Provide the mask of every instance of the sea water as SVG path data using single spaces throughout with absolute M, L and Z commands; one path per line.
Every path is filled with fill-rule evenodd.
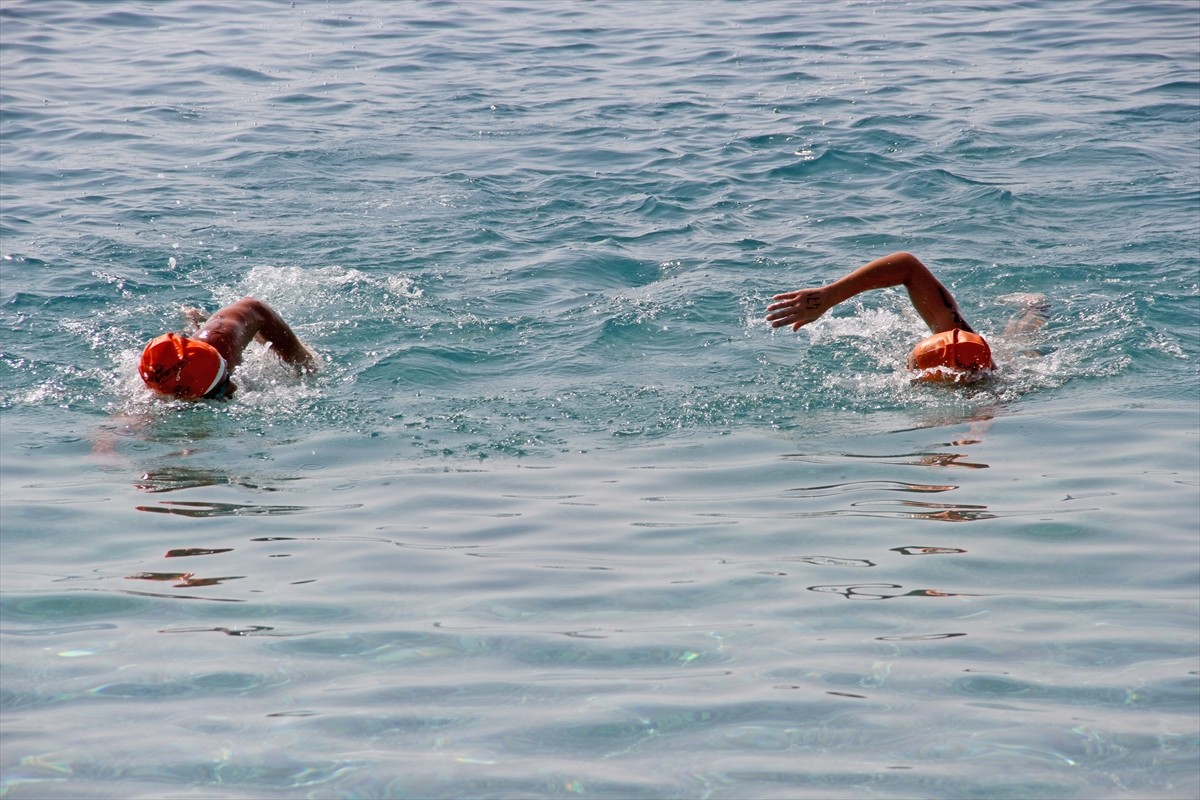
M 1198 582 L 1200 523 L 1200 9 L 1190 0 L 616 2 L 90 2 L 7 0 L 0 7 L 0 446 L 2 567 L 0 795 L 5 798 L 1194 798 L 1200 792 Z M 896 249 L 914 252 L 939 275 L 998 354 L 996 377 L 965 388 L 912 384 L 903 357 L 924 330 L 901 290 L 864 294 L 797 333 L 767 327 L 763 309 L 775 292 L 822 284 Z M 253 344 L 229 403 L 154 400 L 133 371 L 143 343 L 182 324 L 181 308 L 213 309 L 247 294 L 270 302 L 321 357 L 321 372 L 299 380 Z M 1024 338 L 1003 333 L 1025 294 L 1045 295 L 1045 326 Z

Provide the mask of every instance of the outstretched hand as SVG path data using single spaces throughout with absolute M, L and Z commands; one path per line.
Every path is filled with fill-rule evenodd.
M 773 297 L 774 302 L 767 307 L 767 320 L 773 328 L 791 325 L 793 331 L 817 319 L 827 311 L 831 304 L 826 297 L 823 288 L 799 290 L 778 294 Z

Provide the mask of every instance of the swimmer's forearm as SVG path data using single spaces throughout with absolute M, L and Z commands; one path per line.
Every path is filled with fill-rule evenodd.
M 897 252 L 870 262 L 840 279 L 820 288 L 799 290 L 776 295 L 768 309 L 767 319 L 773 327 L 791 326 L 795 330 L 818 318 L 831 308 L 859 294 L 872 290 L 902 285 L 906 288 L 915 308 L 934 333 L 956 328 L 974 332 L 962 317 L 951 294 L 918 258 L 908 252 Z
M 831 284 L 825 288 L 836 305 L 854 296 L 871 290 L 909 284 L 915 280 L 919 281 L 925 278 L 937 281 L 924 264 L 911 254 L 906 252 L 897 252 L 870 262 Z
M 264 331 L 265 337 L 270 341 L 272 350 L 279 358 L 287 363 L 312 371 L 316 369 L 317 363 L 313 354 L 308 348 L 284 322 L 281 327 L 268 331 Z
M 248 297 L 239 302 L 259 318 L 255 333 L 270 343 L 271 349 L 279 358 L 287 363 L 310 370 L 316 370 L 316 359 L 291 328 L 276 311 L 264 302 Z
M 867 264 L 826 288 L 835 304 L 866 291 L 902 285 L 906 288 L 915 309 L 934 333 L 956 328 L 972 332 L 973 330 L 963 317 L 951 293 L 916 256 L 906 252 L 896 252 Z
M 775 302 L 768 306 L 767 319 L 773 327 L 791 326 L 795 330 L 813 321 L 835 306 L 858 294 L 874 289 L 903 284 L 914 269 L 923 267 L 915 257 L 907 253 L 894 253 L 866 264 L 840 279 L 822 287 L 797 290 L 776 295 L 772 298 Z

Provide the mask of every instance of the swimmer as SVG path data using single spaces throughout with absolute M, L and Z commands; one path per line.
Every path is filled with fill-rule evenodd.
M 908 368 L 922 371 L 920 379 L 938 382 L 968 382 L 985 376 L 995 368 L 988 344 L 964 319 L 952 295 L 924 264 L 910 253 L 898 252 L 873 261 L 825 287 L 798 290 L 775 295 L 767 310 L 766 318 L 774 328 L 790 325 L 794 331 L 816 320 L 832 307 L 854 296 L 870 290 L 901 285 L 905 286 L 914 307 L 933 334 L 915 346 L 908 360 Z
M 232 371 L 242 363 L 242 352 L 253 339 L 268 345 L 278 357 L 295 368 L 298 374 L 317 370 L 317 359 L 280 316 L 264 302 L 252 297 L 246 297 L 208 316 L 198 309 L 185 309 L 184 316 L 197 329 L 188 335 L 168 333 L 154 339 L 144 349 L 139 366 L 139 374 L 148 387 L 157 394 L 180 399 L 222 399 L 230 397 L 238 388 L 231 380 Z

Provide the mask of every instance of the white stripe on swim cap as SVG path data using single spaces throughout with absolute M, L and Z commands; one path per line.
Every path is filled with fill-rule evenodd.
M 202 397 L 208 394 L 212 391 L 219 385 L 226 375 L 227 371 L 227 363 L 223 356 L 218 353 L 218 357 L 220 361 L 220 367 L 213 381 L 201 395 Z

